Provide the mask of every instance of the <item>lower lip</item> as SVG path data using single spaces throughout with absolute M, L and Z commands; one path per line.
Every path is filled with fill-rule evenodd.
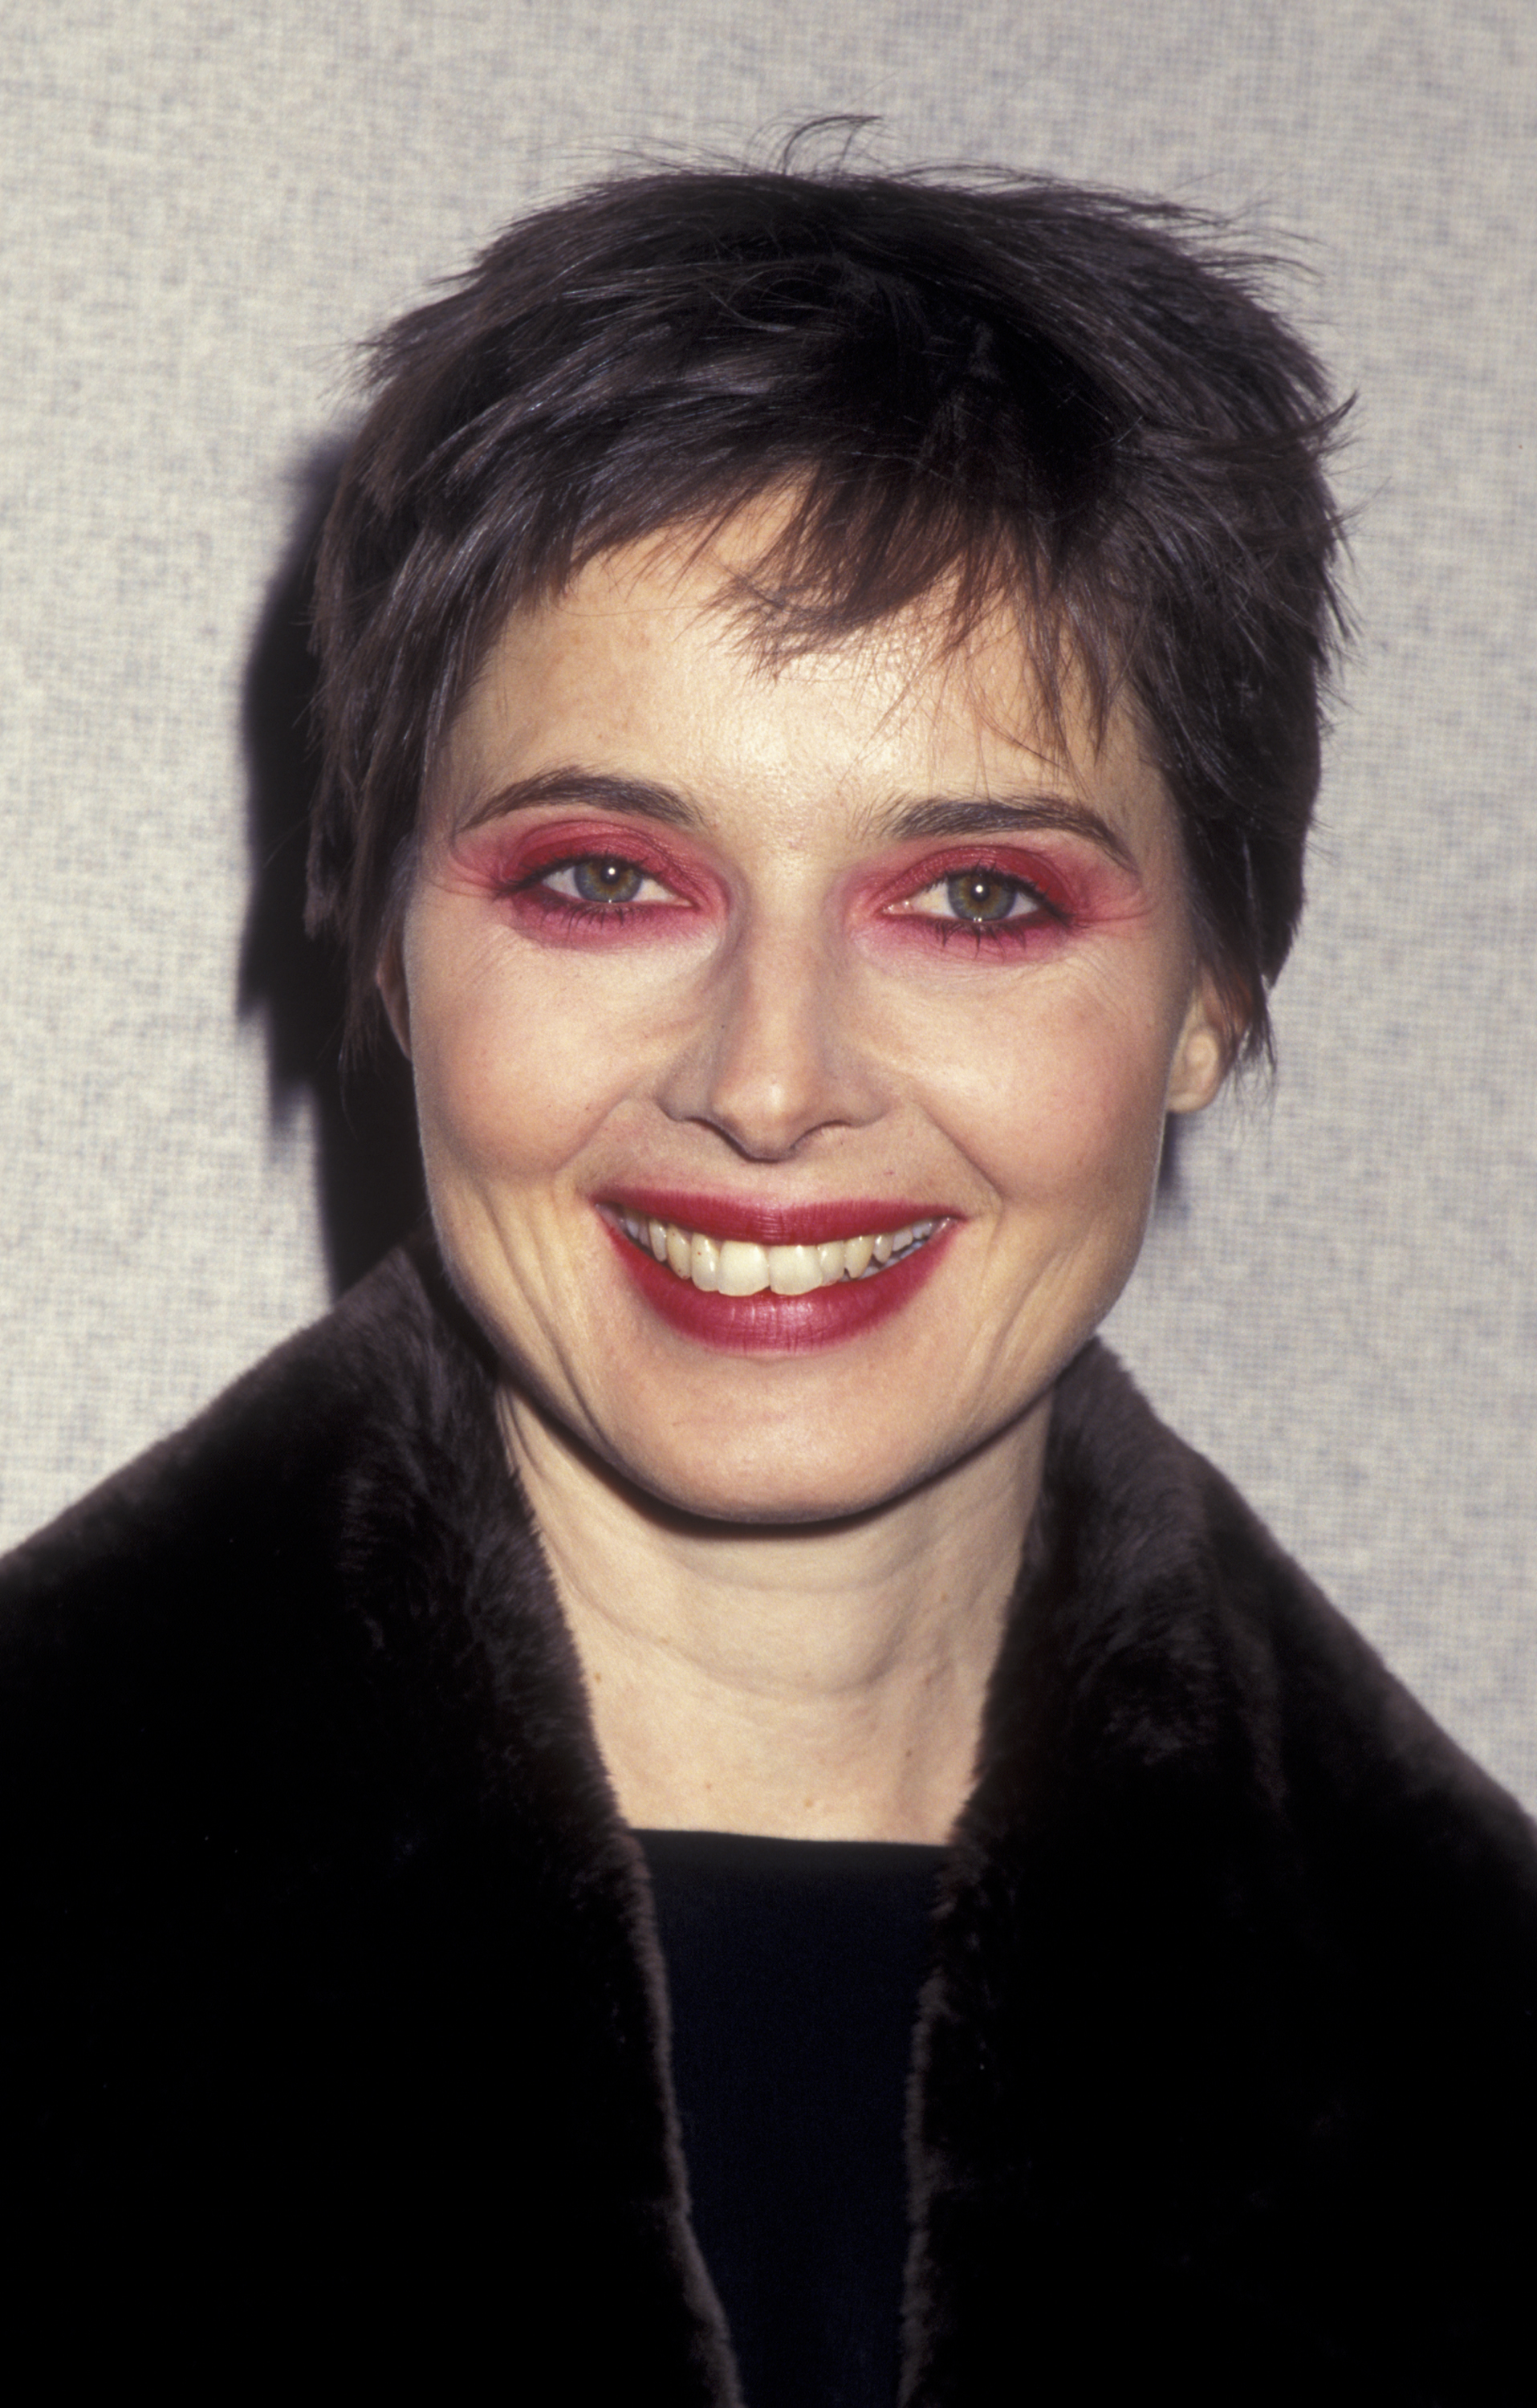
M 604 1222 L 625 1269 L 646 1302 L 676 1330 L 692 1340 L 729 1354 L 800 1354 L 847 1341 L 876 1327 L 901 1311 L 928 1279 L 956 1224 L 949 1223 L 897 1263 L 875 1274 L 839 1282 L 797 1297 L 780 1297 L 768 1291 L 741 1298 L 700 1290 L 639 1248 L 608 1220 Z

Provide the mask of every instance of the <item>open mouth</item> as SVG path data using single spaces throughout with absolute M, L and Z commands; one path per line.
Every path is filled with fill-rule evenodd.
M 797 1354 L 859 1339 L 893 1320 L 924 1290 L 965 1219 L 928 1199 L 851 1197 L 813 1202 L 703 1196 L 657 1188 L 597 1198 L 598 1211 L 633 1289 L 665 1324 L 693 1343 L 732 1354 Z
M 909 1258 L 929 1242 L 941 1223 L 932 1219 L 819 1243 L 765 1245 L 750 1240 L 707 1235 L 674 1223 L 618 1211 L 614 1220 L 631 1243 L 699 1291 L 733 1297 L 749 1297 L 767 1293 L 784 1297 L 800 1297 L 844 1283 L 871 1281 Z

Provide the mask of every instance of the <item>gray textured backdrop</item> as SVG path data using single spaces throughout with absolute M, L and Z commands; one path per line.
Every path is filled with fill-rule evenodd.
M 539 0 L 56 1 L 11 4 L 0 65 L 5 377 L 0 624 L 4 760 L 3 1533 L 15 1537 L 192 1408 L 328 1297 L 316 1177 L 317 1114 L 299 1085 L 274 1091 L 265 1014 L 239 1000 L 256 857 L 279 845 L 285 753 L 266 687 L 287 658 L 271 603 L 315 452 L 345 424 L 347 349 L 523 207 L 638 149 L 764 150 L 793 119 L 827 109 L 875 111 L 886 158 L 996 158 L 1244 210 L 1303 239 L 1314 269 L 1300 312 L 1362 404 L 1346 483 L 1360 509 L 1354 591 L 1366 633 L 1333 745 L 1304 942 L 1277 996 L 1282 1072 L 1272 1098 L 1219 1111 L 1184 1150 L 1183 1186 L 1112 1329 L 1159 1406 L 1234 1474 L 1286 1540 L 1475 1754 L 1537 1802 L 1534 1434 L 1537 856 L 1528 696 L 1537 571 L 1531 441 L 1537 15 L 1523 0 Z M 281 985 L 282 849 L 265 882 L 266 985 Z

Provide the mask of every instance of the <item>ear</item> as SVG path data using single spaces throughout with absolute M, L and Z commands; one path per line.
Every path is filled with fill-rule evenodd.
M 376 984 L 395 1039 L 407 1060 L 411 1060 L 409 992 L 405 968 L 401 926 L 397 918 L 387 938 L 376 971 Z
M 1170 1112 L 1187 1113 L 1204 1110 L 1220 1091 L 1237 1047 L 1231 1014 L 1210 971 L 1203 969 L 1199 975 L 1172 1057 L 1166 1105 Z

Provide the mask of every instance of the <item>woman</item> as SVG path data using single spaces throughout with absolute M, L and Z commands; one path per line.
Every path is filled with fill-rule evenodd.
M 1059 2399 L 1494 2401 L 1525 2396 L 1511 2359 L 1529 2225 L 1510 2202 L 1531 2122 L 1537 1855 L 1521 1814 L 1438 1733 L 1208 1467 L 1159 1426 L 1093 1337 L 1138 1254 L 1169 1115 L 1198 1111 L 1268 1034 L 1265 996 L 1295 933 L 1332 626 L 1335 523 L 1319 464 L 1337 422 L 1310 354 L 1175 215 L 1057 187 L 682 173 L 607 185 L 509 232 L 460 288 L 392 330 L 328 527 L 317 579 L 325 779 L 312 845 L 312 918 L 346 947 L 355 1046 L 381 1012 L 412 1063 L 434 1233 L 13 1560 L 6 1580 L 12 2152 L 32 2205 L 28 2301 L 102 2285 L 154 2356 L 294 2347 L 370 2381 L 417 2345 L 438 2389 L 510 2379 L 515 2396 L 723 2403 Z

